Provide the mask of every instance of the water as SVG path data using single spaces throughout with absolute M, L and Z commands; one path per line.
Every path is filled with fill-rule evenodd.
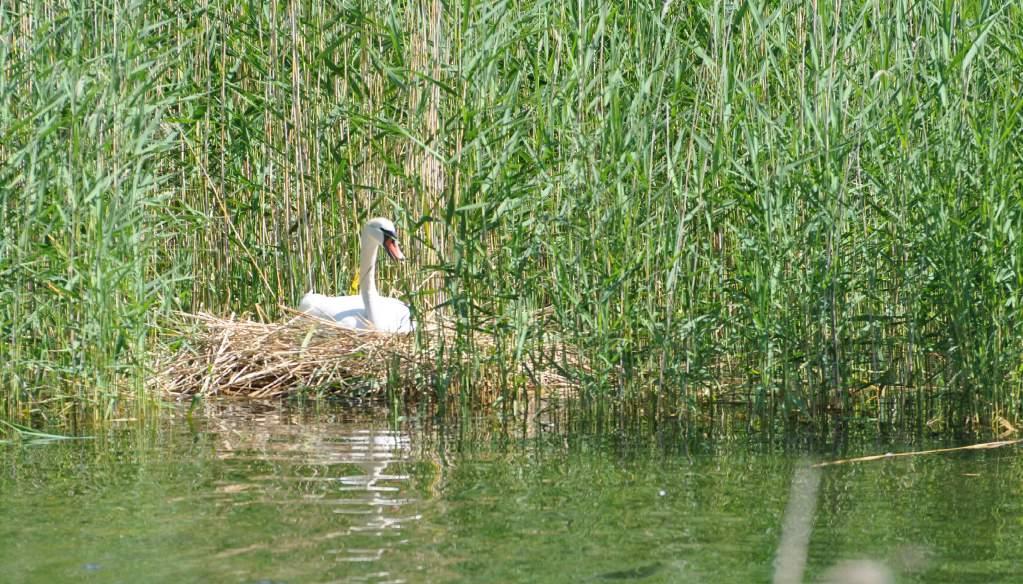
M 190 419 L 177 411 L 150 425 L 105 431 L 91 440 L 0 445 L 0 583 L 229 582 L 248 583 L 367 582 L 771 582 L 786 519 L 798 523 L 799 512 L 787 508 L 790 498 L 802 501 L 813 531 L 795 556 L 806 556 L 805 582 L 825 581 L 845 570 L 872 571 L 877 582 L 1018 582 L 1023 546 L 1023 464 L 1017 448 L 904 458 L 806 470 L 806 457 L 774 448 L 725 443 L 697 452 L 582 439 L 510 438 L 492 431 L 493 420 L 442 432 L 407 423 L 391 426 L 385 413 L 322 406 L 314 410 L 233 403 L 215 404 Z M 792 487 L 796 472 L 817 472 L 817 487 Z

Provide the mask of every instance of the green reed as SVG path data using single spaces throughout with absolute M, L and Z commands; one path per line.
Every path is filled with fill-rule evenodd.
M 500 392 L 504 405 L 536 398 L 518 371 L 556 365 L 580 383 L 571 419 L 602 429 L 693 419 L 720 404 L 742 403 L 755 429 L 826 425 L 832 413 L 891 423 L 954 429 L 1020 418 L 1023 344 L 1018 324 L 1023 280 L 1020 206 L 1023 12 L 1015 3 L 803 2 L 517 2 L 154 2 L 3 3 L 0 95 L 4 196 L 0 273 L 0 356 L 13 364 L 2 383 L 30 397 L 97 398 L 113 378 L 142 366 L 155 329 L 167 308 L 246 312 L 276 319 L 308 289 L 346 294 L 353 275 L 359 224 L 369 216 L 390 215 L 401 225 L 411 262 L 381 267 L 382 291 L 402 294 L 422 315 L 436 309 L 458 319 L 460 330 L 495 332 L 497 350 L 480 350 L 465 333 L 437 353 L 445 375 L 434 386 L 468 411 L 479 403 L 474 377 L 491 366 L 507 372 Z M 585 367 L 564 355 L 563 344 L 580 349 Z
M 116 384 L 140 389 L 154 309 L 171 280 L 166 273 L 154 278 L 153 264 L 175 218 L 164 211 L 171 194 L 168 175 L 158 165 L 175 146 L 174 136 L 162 129 L 167 108 L 176 99 L 161 96 L 157 80 L 167 52 L 148 22 L 132 22 L 116 5 L 60 8 L 42 2 L 34 6 L 4 3 L 0 12 L 0 71 L 0 186 L 0 358 L 4 363 L 0 378 L 8 406 L 28 399 L 62 406 L 87 403 L 109 412 L 126 393 L 109 390 Z

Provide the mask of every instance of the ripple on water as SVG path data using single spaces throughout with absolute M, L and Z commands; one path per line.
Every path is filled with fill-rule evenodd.
M 311 546 L 345 564 L 376 562 L 401 543 L 400 532 L 409 522 L 418 520 L 420 515 L 405 511 L 418 500 L 410 495 L 410 475 L 399 470 L 401 465 L 411 462 L 409 436 L 402 432 L 380 427 L 380 416 L 371 421 L 350 420 L 333 423 L 305 420 L 297 425 L 283 411 L 278 419 L 266 414 L 258 420 L 242 418 L 219 422 L 231 426 L 219 428 L 216 455 L 229 468 L 236 469 L 235 480 L 218 485 L 216 492 L 231 508 L 252 505 L 277 509 L 281 516 L 302 526 L 294 541 L 281 543 L 279 536 L 271 549 L 280 550 L 281 546 Z

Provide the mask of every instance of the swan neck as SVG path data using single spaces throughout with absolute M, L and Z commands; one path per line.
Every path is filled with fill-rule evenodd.
M 375 283 L 375 267 L 378 249 L 379 245 L 364 232 L 361 237 L 360 262 L 360 277 L 359 282 L 360 294 L 363 301 L 367 319 L 371 325 L 376 326 L 374 315 L 374 299 L 378 294 Z

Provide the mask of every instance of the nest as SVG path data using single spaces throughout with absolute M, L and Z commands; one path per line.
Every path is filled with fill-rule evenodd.
M 348 329 L 336 323 L 289 310 L 294 316 L 282 323 L 265 323 L 244 318 L 220 317 L 205 313 L 180 315 L 187 326 L 171 334 L 179 348 L 166 351 L 151 382 L 161 391 L 176 397 L 218 395 L 257 398 L 275 398 L 306 390 L 345 396 L 383 394 L 388 380 L 398 379 L 403 389 L 408 390 L 435 380 L 439 372 L 438 347 L 453 346 L 454 326 L 436 320 L 419 324 L 416 334 L 386 334 Z M 520 363 L 512 373 L 518 382 L 564 390 L 573 385 L 563 374 L 553 371 L 539 371 Z M 471 340 L 477 355 L 493 353 L 493 339 L 478 334 Z M 479 380 L 497 386 L 503 382 L 491 372 L 480 371 Z

